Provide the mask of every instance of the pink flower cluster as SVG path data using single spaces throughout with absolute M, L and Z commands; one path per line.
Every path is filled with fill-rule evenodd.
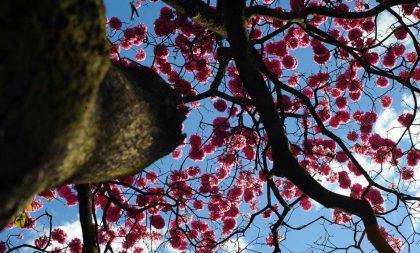
M 403 114 L 398 117 L 398 121 L 402 126 L 407 127 L 408 127 L 413 120 L 413 114 L 409 113 L 405 113 Z
M 70 253 L 81 253 L 83 248 L 83 245 L 80 239 L 78 238 L 74 238 L 74 240 L 73 238 L 69 244 Z
M 77 204 L 78 203 L 77 194 L 72 191 L 73 186 L 72 188 L 70 185 L 65 185 L 58 188 L 57 187 L 57 192 L 60 197 L 66 200 L 68 206 L 72 206 Z
M 58 243 L 63 244 L 66 242 L 67 236 L 67 235 L 64 230 L 60 229 L 61 228 L 57 228 L 53 230 L 52 229 L 51 235 L 51 239 L 58 242 Z
M 48 246 L 49 238 L 45 236 L 41 236 L 43 237 L 40 237 L 34 240 L 34 242 L 35 246 L 41 249 L 43 249 L 47 247 Z
M 116 30 L 120 30 L 122 26 L 122 23 L 120 19 L 116 17 L 112 17 L 109 21 L 108 23 L 111 29 Z
M 330 60 L 331 54 L 327 47 L 321 42 L 318 40 L 314 39 L 312 40 L 311 40 L 310 44 L 312 47 L 314 55 L 314 59 L 316 63 L 317 63 L 320 65 L 325 64 Z
M 358 110 L 353 114 L 353 118 L 355 121 L 360 123 L 360 130 L 362 134 L 370 134 L 373 128 L 373 124 L 376 122 L 377 118 L 377 114 L 374 112 L 362 112 Z
M 349 223 L 352 217 L 352 215 L 348 213 L 341 211 L 335 209 L 333 212 L 333 217 L 334 223 L 341 224 L 345 224 Z
M 125 29 L 123 32 L 124 36 L 121 40 L 121 44 L 122 48 L 126 49 L 126 50 L 131 48 L 133 46 L 138 46 L 142 44 L 147 34 L 147 27 L 143 24 L 141 24 L 134 27 Z

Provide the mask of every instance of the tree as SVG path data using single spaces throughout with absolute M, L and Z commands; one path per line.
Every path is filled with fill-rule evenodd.
M 67 185 L 40 194 L 40 199 L 34 199 L 30 208 L 15 217 L 14 226 L 32 228 L 53 218 L 47 212 L 35 219 L 30 215 L 41 203 L 42 198 L 52 199 L 57 194 L 70 205 L 79 204 L 85 252 L 116 250 L 141 252 L 139 241 L 160 242 L 158 250 L 166 246 L 162 238 L 168 239 L 170 247 L 181 251 L 208 252 L 220 250 L 230 241 L 252 233 L 254 245 L 262 243 L 278 253 L 287 242 L 287 234 L 322 223 L 326 232 L 325 241 L 315 241 L 312 247 L 321 251 L 374 250 L 382 252 L 414 251 L 418 242 L 417 221 L 420 208 L 415 186 L 420 160 L 419 142 L 420 134 L 417 100 L 420 92 L 419 43 L 418 44 L 420 8 L 415 0 L 376 1 L 312 1 L 292 0 L 288 3 L 269 0 L 239 1 L 162 0 L 165 5 L 151 28 L 139 23 L 135 17 L 149 1 L 130 2 L 132 18 L 123 23 L 120 18 L 112 17 L 107 21 L 108 39 L 111 44 L 111 59 L 128 67 L 136 66 L 145 59 L 147 53 L 153 53 L 151 69 L 167 80 L 181 98 L 181 107 L 190 109 L 190 119 L 200 121 L 188 136 L 187 141 L 172 152 L 173 158 L 179 161 L 179 168 L 163 171 L 160 175 L 154 170 L 107 182 L 72 186 Z M 41 250 L 50 249 L 52 241 L 60 243 L 60 247 L 77 253 L 82 250 L 82 240 L 66 241 L 64 231 L 48 225 L 32 245 L 13 246 L 9 240 L 1 244 L 11 250 L 27 246 Z M 303 224 L 293 219 L 300 210 L 310 211 L 315 201 L 323 206 L 321 215 Z M 327 233 L 337 228 L 344 228 L 353 240 L 334 241 Z M 134 61 L 124 58 L 124 50 L 135 51 Z M 270 227 L 256 234 L 257 222 L 265 223 Z
M 172 151 L 185 138 L 181 133 L 181 124 L 185 117 L 183 110 L 178 110 L 179 98 L 160 77 L 146 67 L 124 68 L 115 64 L 110 66 L 103 22 L 104 10 L 101 1 L 44 1 L 38 4 L 29 4 L 25 1 L 14 1 L 3 6 L 0 12 L 3 30 L 9 38 L 0 43 L 3 60 L 0 64 L 1 129 L 0 144 L 0 165 L 3 175 L 0 180 L 0 229 L 4 228 L 15 214 L 26 206 L 32 195 L 66 183 L 89 183 L 105 181 L 138 172 L 156 160 Z M 33 29 L 28 30 L 28 24 L 34 25 Z M 10 25 L 11 19 L 15 25 Z

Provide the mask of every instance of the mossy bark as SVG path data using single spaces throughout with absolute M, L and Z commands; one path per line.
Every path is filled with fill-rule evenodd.
M 0 230 L 8 223 L 15 213 L 21 210 L 34 193 L 69 182 L 86 183 L 103 181 L 137 172 L 157 159 L 173 150 L 182 139 L 181 131 L 182 113 L 176 111 L 175 104 L 179 102 L 169 87 L 165 86 L 163 80 L 146 68 L 124 69 L 117 66 L 110 67 L 107 55 L 107 43 L 105 39 L 104 9 L 101 0 L 52 0 L 34 1 L 17 0 L 4 3 L 0 9 L 0 26 L 3 36 L 0 44 Z M 102 81 L 109 68 L 106 79 Z
M 181 132 L 182 122 L 185 118 L 185 112 L 177 109 L 180 100 L 166 82 L 148 68 L 141 66 L 129 68 L 122 67 L 117 64 L 112 64 L 100 87 L 94 115 L 96 146 L 86 163 L 71 177 L 67 181 L 71 183 L 88 183 L 105 181 L 124 176 L 135 174 L 155 161 L 175 149 L 184 138 Z
M 0 9 L 0 24 L 3 37 L 0 41 L 0 53 L 2 57 L 0 65 L 0 166 L 2 174 L 0 181 L 1 225 L 4 225 L 4 220 L 19 210 L 32 194 L 48 186 L 49 177 L 54 176 L 58 182 L 72 175 L 72 169 L 81 165 L 87 153 L 94 148 L 94 143 L 87 138 L 89 134 L 88 119 L 92 110 L 98 87 L 108 67 L 106 56 L 106 43 L 104 39 L 104 12 L 101 0 L 74 0 L 58 1 L 54 0 L 34 1 L 17 0 L 4 3 Z M 74 166 L 61 166 L 63 161 Z M 77 154 L 72 153 L 77 148 Z

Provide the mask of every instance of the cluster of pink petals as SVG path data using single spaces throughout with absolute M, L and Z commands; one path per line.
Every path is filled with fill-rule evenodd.
M 393 250 L 397 252 L 401 252 L 403 250 L 404 244 L 402 240 L 389 234 L 384 227 L 380 226 L 382 227 L 379 228 L 380 232 L 385 239 L 390 245 L 393 249 Z
M 413 114 L 409 113 L 405 113 L 403 114 L 398 117 L 398 121 L 402 126 L 407 127 L 408 127 L 413 120 Z
M 61 228 L 57 228 L 51 231 L 51 239 L 58 242 L 58 243 L 63 244 L 66 242 L 67 236 L 67 235 L 64 230 L 60 229 Z
M 331 54 L 327 47 L 321 42 L 317 40 L 313 39 L 310 44 L 311 44 L 314 54 L 314 61 L 320 65 L 325 64 L 330 60 Z
M 342 211 L 336 210 L 334 210 L 333 213 L 333 217 L 334 223 L 341 224 L 345 224 L 349 223 L 352 217 L 352 215 L 348 213 Z
M 112 17 L 109 21 L 108 23 L 111 29 L 116 30 L 120 30 L 122 26 L 122 23 L 120 19 L 116 17 Z
M 57 192 L 60 197 L 66 200 L 68 206 L 72 206 L 77 204 L 78 202 L 77 195 L 76 193 L 72 191 L 73 186 L 72 188 L 70 185 L 65 185 L 58 188 L 57 187 Z

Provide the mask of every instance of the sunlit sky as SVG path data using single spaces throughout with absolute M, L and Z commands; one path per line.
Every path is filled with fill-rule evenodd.
M 322 249 L 308 249 L 313 242 L 318 240 L 322 244 L 326 234 L 324 229 L 328 229 L 329 236 L 331 236 L 333 241 L 344 247 L 353 242 L 353 233 L 345 231 L 340 226 L 333 226 L 327 223 L 319 222 L 304 229 L 287 233 L 286 243 L 281 243 L 283 252 L 323 252 Z M 403 112 L 410 110 L 410 94 L 397 90 L 391 93 L 395 104 L 389 109 L 384 110 L 379 105 L 376 109 L 379 117 L 374 126 L 374 131 L 382 136 L 395 140 L 400 137 L 404 129 L 398 127 L 397 118 Z M 54 216 L 53 224 L 62 228 L 66 231 L 70 239 L 74 237 L 81 237 L 81 232 L 78 220 L 77 206 L 67 207 L 63 201 L 55 200 L 45 204 L 45 210 Z M 245 237 L 239 240 L 239 248 L 245 248 L 250 243 L 249 249 L 242 252 L 266 252 L 272 250 L 263 244 L 255 244 L 254 240 L 260 236 L 259 242 L 264 242 L 270 221 L 259 218 L 255 222 L 255 226 L 245 233 Z M 286 219 L 289 225 L 298 227 L 322 215 L 327 218 L 331 217 L 333 211 L 325 209 L 314 201 L 312 211 L 305 212 L 301 209 L 296 209 L 290 219 Z M 140 17 L 136 17 L 132 23 L 127 23 L 122 26 L 130 26 L 140 22 L 146 24 L 149 30 L 153 32 L 153 22 L 159 15 L 159 10 L 163 5 L 159 3 L 150 3 L 138 9 Z M 129 20 L 131 9 L 128 0 L 104 0 L 108 18 L 114 16 L 119 17 L 123 20 Z M 297 70 L 309 73 L 318 71 L 315 64 L 311 63 L 312 57 L 311 49 L 299 50 L 291 53 L 302 63 Z M 189 133 L 199 133 L 197 122 L 206 118 L 206 110 L 193 110 L 190 117 L 186 120 L 184 132 Z M 163 173 L 179 168 L 182 160 L 175 161 L 169 156 L 157 162 L 148 169 Z M 379 17 L 379 31 L 385 33 L 393 22 L 389 15 L 384 14 Z M 379 166 L 360 156 L 356 156 L 360 163 L 367 168 L 380 170 Z M 35 231 L 26 231 L 23 239 L 15 242 L 23 242 L 31 244 L 36 237 Z M 324 179 L 319 178 L 326 187 L 339 193 L 348 194 L 349 190 L 340 189 L 337 184 L 333 185 L 326 183 Z M 141 64 L 150 65 L 153 57 L 151 48 L 146 49 L 147 55 L 146 60 Z M 348 107 L 357 109 L 370 110 L 362 100 L 358 103 Z M 237 252 L 238 243 L 232 243 L 225 247 L 226 252 Z M 406 185 L 412 193 L 420 192 L 419 185 Z M 7 235 L 16 230 L 9 230 L 0 233 L 0 240 L 4 240 Z M 368 252 L 372 248 L 365 238 L 362 248 Z M 134 58 L 134 51 L 128 51 L 123 54 L 128 57 Z M 160 252 L 178 252 L 168 246 Z M 386 175 L 386 180 L 392 180 L 395 174 L 391 172 Z M 332 165 L 332 169 L 340 170 L 342 165 L 337 163 Z M 413 245 L 412 252 L 420 251 L 420 246 Z M 210 101 L 202 102 L 203 107 L 211 107 Z M 194 164 L 188 158 L 184 167 Z M 351 179 L 363 182 L 360 177 Z M 185 147 L 183 153 L 188 153 L 188 147 Z M 205 161 L 197 163 L 205 167 Z M 265 203 L 265 199 L 261 197 L 261 203 Z M 405 136 L 404 142 L 409 143 Z M 420 132 L 419 128 L 412 130 Z M 279 232 L 284 234 L 284 228 Z M 120 246 L 116 245 L 116 250 Z M 350 250 L 349 252 L 359 252 Z

